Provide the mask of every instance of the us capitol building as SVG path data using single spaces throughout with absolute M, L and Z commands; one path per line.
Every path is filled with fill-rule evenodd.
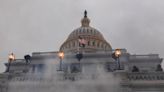
M 15 90 L 20 90 L 18 92 L 27 92 L 23 90 L 31 89 L 35 86 L 39 85 L 40 89 L 44 87 L 43 92 L 51 92 L 52 91 L 46 91 L 46 87 L 48 89 L 50 88 L 48 83 L 52 83 L 49 85 L 56 85 L 55 82 L 60 81 L 69 81 L 69 85 L 77 81 L 84 80 L 92 81 L 91 80 L 95 81 L 100 80 L 99 76 L 114 76 L 111 78 L 105 77 L 107 84 L 106 86 L 117 78 L 119 79 L 117 86 L 120 90 L 117 92 L 164 92 L 164 75 L 163 70 L 161 66 L 162 58 L 160 58 L 158 54 L 134 55 L 130 54 L 126 49 L 112 49 L 111 45 L 106 41 L 101 33 L 96 29 L 90 26 L 90 20 L 87 15 L 87 13 L 85 10 L 84 17 L 81 21 L 81 26 L 73 31 L 64 42 L 61 46 L 59 51 L 49 52 L 32 52 L 32 56 L 28 55 L 25 55 L 24 59 L 15 59 L 13 53 L 9 58 L 8 63 L 5 63 L 6 67 L 6 71 L 0 74 L 0 92 L 16 92 Z M 112 92 L 110 89 L 107 91 L 103 91 L 103 89 L 98 89 L 100 90 L 96 92 Z M 30 92 L 42 92 L 36 90 Z M 56 92 L 54 87 L 54 92 Z

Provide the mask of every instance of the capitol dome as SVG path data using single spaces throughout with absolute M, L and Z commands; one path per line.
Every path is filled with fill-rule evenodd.
M 60 50 L 60 51 L 69 52 L 78 52 L 79 49 L 79 51 L 88 52 L 92 52 L 101 51 L 112 50 L 111 45 L 105 40 L 103 36 L 98 30 L 94 28 L 89 26 L 90 21 L 88 17 L 87 18 L 87 13 L 85 10 L 84 14 L 84 18 L 81 21 L 81 27 L 80 27 L 76 29 L 70 34 L 65 42 L 61 45 Z M 85 40 L 85 47 L 80 47 L 79 44 L 79 36 L 80 38 Z

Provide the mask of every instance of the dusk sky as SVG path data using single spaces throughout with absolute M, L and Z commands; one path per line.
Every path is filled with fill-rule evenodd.
M 39 52 L 58 51 L 60 46 L 66 39 L 71 32 L 75 29 L 81 26 L 80 22 L 83 17 L 83 13 L 85 9 L 88 11 L 88 16 L 91 21 L 90 25 L 95 28 L 99 30 L 104 36 L 107 41 L 111 44 L 112 48 L 126 48 L 130 54 L 159 54 L 161 58 L 164 58 L 164 5 L 164 0 L 0 0 L 0 72 L 4 71 L 4 67 L 3 63 L 7 62 L 8 54 L 12 52 L 16 55 L 16 58 L 22 58 L 26 54 L 32 54 L 32 52 Z

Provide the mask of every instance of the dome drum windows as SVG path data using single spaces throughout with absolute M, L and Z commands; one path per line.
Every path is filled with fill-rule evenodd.
M 75 47 L 75 41 L 73 41 L 73 47 Z
M 93 41 L 92 44 L 92 46 L 95 46 L 95 41 Z
M 71 46 L 69 42 L 68 44 L 68 48 L 72 47 Z
M 83 28 L 83 33 L 86 34 L 86 30 L 84 29 Z
M 97 46 L 99 49 L 100 44 L 98 41 Z
M 101 45 L 101 48 L 103 48 L 103 42 Z
M 79 34 L 83 33 L 82 32 L 82 29 L 79 29 Z
M 93 32 L 91 29 L 90 31 L 91 35 Z
M 87 29 L 87 33 L 89 33 L 89 29 Z
M 88 41 L 88 46 L 90 46 L 90 41 Z

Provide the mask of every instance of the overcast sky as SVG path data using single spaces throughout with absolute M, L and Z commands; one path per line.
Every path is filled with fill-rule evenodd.
M 3 63 L 7 61 L 8 54 L 12 52 L 15 53 L 17 58 L 22 58 L 26 54 L 30 54 L 33 52 L 37 52 L 57 51 L 62 43 L 66 40 L 67 36 L 75 29 L 81 25 L 80 21 L 83 16 L 83 13 L 85 9 L 88 11 L 88 16 L 91 21 L 91 26 L 99 30 L 110 44 L 114 48 L 125 48 L 132 54 L 143 54 L 158 53 L 163 59 L 164 55 L 164 4 L 164 0 L 0 0 L 0 62 L 0 71 L 4 71 Z

